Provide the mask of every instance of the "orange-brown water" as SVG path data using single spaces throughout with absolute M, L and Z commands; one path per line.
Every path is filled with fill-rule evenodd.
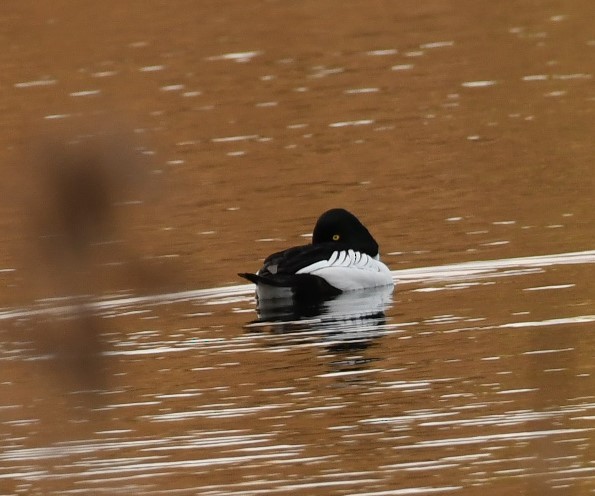
M 589 494 L 595 489 L 594 268 L 593 161 L 594 109 L 592 4 L 587 0 L 557 1 L 297 2 L 110 2 L 9 2 L 0 7 L 2 118 L 0 125 L 1 194 L 0 207 L 0 494 L 442 494 Z M 384 260 L 395 272 L 396 292 L 360 301 L 342 301 L 290 323 L 258 324 L 250 286 L 238 286 L 237 272 L 257 269 L 267 253 L 303 242 L 322 210 L 341 205 L 357 214 L 379 241 Z M 96 129 L 109 136 L 72 153 L 46 144 L 66 137 L 74 149 Z M 72 171 L 89 156 L 101 156 L 82 176 Z M 74 304 L 73 293 L 82 304 L 64 314 L 50 309 Z M 125 300 L 126 296 L 169 294 L 158 299 Z M 496 259 L 484 266 L 451 264 Z

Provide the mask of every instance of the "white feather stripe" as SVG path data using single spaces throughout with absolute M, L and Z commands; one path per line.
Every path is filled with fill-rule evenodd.
M 359 265 L 362 259 L 362 254 L 359 252 L 355 252 L 355 264 L 358 265 Z
M 366 254 L 350 250 L 347 252 L 334 252 L 329 259 L 316 262 L 297 271 L 297 274 L 310 274 L 318 276 L 324 279 L 333 286 L 343 291 L 355 290 L 383 286 L 393 285 L 392 276 L 387 266 Z
M 378 266 L 385 266 L 382 263 L 377 261 L 368 255 L 364 253 L 349 250 L 347 251 L 339 251 L 333 252 L 329 259 L 316 262 L 305 267 L 297 271 L 296 273 L 310 273 L 315 270 L 326 267 L 344 267 L 371 270 L 378 270 Z
M 332 265 L 337 259 L 338 255 L 339 257 L 339 253 L 338 251 L 334 251 L 331 255 L 331 257 L 326 261 L 324 262 L 327 262 Z
M 354 250 L 350 249 L 349 248 L 347 255 L 348 260 L 347 266 L 356 266 L 357 264 L 356 257 L 356 253 Z
M 361 267 L 366 265 L 366 259 L 369 258 L 366 254 L 363 254 L 359 252 L 355 252 L 354 261 L 354 265 Z

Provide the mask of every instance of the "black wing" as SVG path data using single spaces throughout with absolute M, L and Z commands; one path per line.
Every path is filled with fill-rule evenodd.
M 265 259 L 263 267 L 259 270 L 259 275 L 272 275 L 281 274 L 292 275 L 301 269 L 319 261 L 329 259 L 334 251 L 346 250 L 347 248 L 338 243 L 325 243 L 304 245 L 291 248 L 273 254 Z
M 342 292 L 331 286 L 321 278 L 310 274 L 295 274 L 301 269 L 319 261 L 328 259 L 336 250 L 344 250 L 348 248 L 338 243 L 333 242 L 313 245 L 306 245 L 290 248 L 273 254 L 266 258 L 263 266 L 256 274 L 242 273 L 238 275 L 256 284 L 266 284 L 278 287 L 293 287 L 295 295 L 322 296 L 336 295 Z

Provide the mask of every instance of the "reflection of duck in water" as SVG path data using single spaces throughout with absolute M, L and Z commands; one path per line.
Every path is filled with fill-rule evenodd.
M 389 268 L 379 260 L 378 244 L 363 224 L 351 213 L 343 209 L 331 209 L 320 216 L 315 226 L 311 244 L 291 248 L 273 254 L 266 258 L 263 266 L 256 274 L 244 273 L 238 274 L 257 285 L 256 293 L 259 301 L 292 296 L 296 301 L 303 300 L 313 301 L 339 295 L 345 292 L 382 287 L 393 287 L 393 280 Z
M 272 324 L 273 323 L 297 323 L 306 324 L 335 323 L 342 325 L 350 323 L 354 324 L 381 317 L 384 318 L 384 312 L 392 303 L 393 288 L 389 285 L 365 290 L 346 292 L 342 294 L 325 299 L 296 301 L 291 297 L 272 299 L 262 299 L 258 301 L 257 309 L 258 317 L 257 322 Z
M 286 298 L 258 300 L 258 319 L 245 326 L 252 331 L 270 330 L 275 335 L 292 335 L 292 340 L 301 343 L 313 340 L 327 342 L 330 350 L 366 348 L 375 339 L 384 335 L 387 329 L 385 312 L 392 304 L 393 286 L 383 286 L 364 290 L 347 292 L 324 300 L 310 301 L 296 300 L 290 296 Z M 285 346 L 289 343 L 284 339 L 279 344 Z

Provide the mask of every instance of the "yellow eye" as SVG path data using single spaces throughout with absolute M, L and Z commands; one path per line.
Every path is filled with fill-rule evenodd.
M 333 241 L 338 241 L 340 239 L 340 235 L 338 234 L 334 234 L 332 237 Z

